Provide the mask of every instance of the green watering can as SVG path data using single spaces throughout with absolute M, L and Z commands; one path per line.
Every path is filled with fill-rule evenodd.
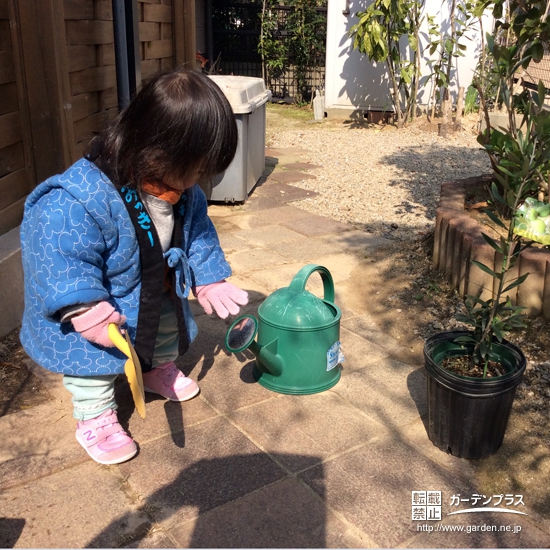
M 240 316 L 229 328 L 225 341 L 227 349 L 235 354 L 249 348 L 255 355 L 256 359 L 253 375 L 260 385 L 275 392 L 287 394 L 312 394 L 324 391 L 334 386 L 340 378 L 343 358 L 340 348 L 340 327 L 341 311 L 334 303 L 334 286 L 332 277 L 327 268 L 312 263 L 302 268 L 296 275 L 289 286 L 276 291 L 265 299 L 258 309 L 259 322 L 253 315 Z M 308 279 L 315 271 L 321 275 L 324 289 L 324 299 L 319 298 L 304 289 Z

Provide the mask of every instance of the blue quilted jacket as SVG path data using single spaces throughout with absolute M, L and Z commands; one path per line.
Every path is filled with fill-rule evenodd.
M 90 343 L 74 330 L 70 322 L 60 323 L 60 311 L 65 307 L 106 300 L 127 317 L 126 328 L 134 344 L 139 333 L 138 315 L 151 301 L 160 304 L 165 270 L 160 244 L 143 204 L 138 201 L 134 205 L 130 200 L 132 193 L 121 194 L 101 171 L 91 162 L 81 159 L 62 174 L 51 177 L 36 188 L 27 198 L 21 230 L 25 293 L 25 309 L 22 323 L 21 342 L 32 359 L 50 371 L 79 376 L 122 374 L 126 357 L 115 348 L 107 348 Z M 187 299 L 190 286 L 208 284 L 219 281 L 231 275 L 231 269 L 226 261 L 213 225 L 207 215 L 206 198 L 199 186 L 195 185 L 186 191 L 176 207 L 181 214 L 179 246 L 182 250 L 176 299 L 181 305 L 180 339 L 184 330 L 186 342 L 192 342 L 198 332 Z M 152 323 L 143 334 L 155 335 L 158 325 L 157 310 L 153 315 L 139 315 L 139 324 Z M 153 275 L 143 268 L 140 260 L 152 253 L 158 267 Z M 149 298 L 144 300 L 141 294 L 145 276 L 155 283 L 148 286 Z M 132 222 L 128 209 L 139 207 L 139 226 Z M 139 241 L 136 231 L 144 230 L 145 240 Z M 150 336 L 144 345 L 151 351 L 153 345 Z M 145 362 L 151 359 L 151 353 L 144 353 Z

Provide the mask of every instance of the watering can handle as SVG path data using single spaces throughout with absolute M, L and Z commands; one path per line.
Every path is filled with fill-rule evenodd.
M 322 266 L 314 264 L 308 264 L 301 269 L 296 275 L 289 286 L 290 289 L 298 293 L 304 292 L 307 281 L 314 272 L 319 272 L 323 281 L 324 293 L 324 300 L 330 302 L 334 302 L 334 286 L 332 276 L 328 269 Z

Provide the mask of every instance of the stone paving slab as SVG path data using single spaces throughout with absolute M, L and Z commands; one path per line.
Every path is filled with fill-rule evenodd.
M 289 263 L 289 260 L 283 256 L 275 252 L 261 248 L 248 248 L 248 249 L 225 255 L 230 263 L 234 272 L 247 272 L 264 269 L 268 267 L 275 267 Z
M 370 417 L 392 430 L 398 430 L 404 426 L 415 421 L 419 416 L 427 413 L 426 392 L 426 380 L 423 368 L 415 368 L 401 362 L 386 358 L 371 363 L 359 370 L 346 374 L 335 389 L 340 396 Z
M 48 371 L 29 358 L 23 360 L 24 364 L 32 374 L 38 377 L 41 381 L 51 398 L 55 400 L 60 408 L 71 402 L 71 396 L 66 390 L 63 385 L 63 377 L 61 374 Z
M 279 288 L 283 288 L 289 286 L 296 275 L 306 264 L 304 263 L 292 262 L 287 258 L 287 263 L 267 269 L 257 270 L 249 276 L 260 285 L 268 290 L 270 294 Z M 306 286 L 307 291 L 317 294 L 322 293 L 323 285 L 320 277 L 315 274 L 308 279 Z
M 442 467 L 448 470 L 454 475 L 467 479 L 473 479 L 475 475 L 475 470 L 470 460 L 456 457 L 442 451 L 431 442 L 428 437 L 427 416 L 423 416 L 412 423 L 400 429 L 400 433 L 404 440 L 425 456 Z
M 290 226 L 281 222 L 281 225 L 286 225 L 290 227 L 295 231 L 309 237 L 313 237 L 340 232 L 346 232 L 350 230 L 350 226 L 340 222 L 320 216 L 312 214 L 307 218 L 294 220 Z
M 284 251 L 284 243 L 291 241 L 303 240 L 303 235 L 288 228 L 275 225 L 270 225 L 263 227 L 254 229 L 253 231 L 247 229 L 234 231 L 233 235 L 249 243 L 249 247 L 270 247 L 274 245 L 282 245 Z M 278 251 L 274 248 L 272 249 Z
M 343 370 L 346 376 L 360 369 L 363 369 L 382 361 L 389 356 L 383 349 L 358 335 L 342 327 L 340 329 L 340 338 L 342 349 L 344 356 Z
M 145 513 L 132 504 L 122 489 L 123 480 L 117 475 L 116 468 L 102 467 L 88 459 L 84 464 L 55 473 L 26 484 L 0 493 L 0 508 L 2 517 L 14 519 L 20 518 L 24 520 L 25 524 L 19 537 L 15 539 L 19 548 L 77 548 L 94 547 L 113 548 L 126 535 L 150 523 Z M 18 526 L 13 523 L 5 529 L 0 529 L 0 547 L 11 547 L 16 534 L 10 530 Z
M 72 411 L 69 404 L 60 408 L 57 402 L 53 401 L 36 407 L 16 413 L 0 417 L 0 439 L 2 443 L 0 449 L 0 490 L 24 482 L 50 475 L 59 470 L 85 462 L 89 462 L 88 456 L 75 439 L 75 421 L 72 417 Z
M 333 253 L 333 254 L 322 256 L 316 256 L 314 263 L 326 267 L 330 272 L 335 285 L 335 289 L 337 293 L 346 291 L 351 292 L 352 299 L 355 294 L 355 290 L 360 282 L 350 279 L 353 271 L 358 264 L 360 260 L 354 255 L 342 253 Z M 350 282 L 352 286 L 349 288 L 344 284 Z
M 296 171 L 281 171 L 277 170 L 269 175 L 268 179 L 276 181 L 282 183 L 297 183 L 309 179 L 316 179 L 315 175 L 306 172 Z
M 239 353 L 216 360 L 216 366 L 210 370 L 203 376 L 197 376 L 194 370 L 190 373 L 191 377 L 199 380 L 201 391 L 201 397 L 216 410 L 224 414 L 267 400 L 275 398 L 275 394 L 257 384 L 253 376 L 254 357 L 250 351 Z
M 281 202 L 276 199 L 272 197 L 263 197 L 259 196 L 253 201 L 249 200 L 239 206 L 237 211 L 248 212 L 258 212 L 272 209 L 281 207 Z
M 245 229 L 252 230 L 259 228 L 264 227 L 272 224 L 266 220 L 261 218 L 253 213 L 241 212 L 237 212 L 228 216 L 230 223 L 237 227 L 241 229 Z M 219 219 L 228 219 L 224 217 L 214 217 L 213 219 L 216 224 Z
M 367 315 L 362 315 L 342 320 L 342 326 L 355 333 L 371 341 L 394 357 L 400 359 L 403 357 L 410 359 L 410 354 L 405 347 L 407 343 L 406 338 L 406 334 L 403 335 L 403 340 L 399 341 L 391 337 Z
M 471 494 L 475 491 L 467 481 L 454 476 L 419 453 L 410 445 L 394 437 L 389 437 L 366 444 L 358 450 L 343 455 L 300 474 L 301 478 L 319 494 L 324 495 L 327 505 L 360 530 L 379 548 L 393 548 L 408 543 L 417 533 L 417 523 L 412 520 L 411 491 L 437 490 L 448 496 L 458 492 Z
M 221 218 L 231 217 L 237 214 L 244 214 L 246 213 L 242 205 L 232 205 L 221 203 L 208 203 L 208 213 L 209 217 L 215 220 Z
M 116 401 L 119 405 L 118 416 L 120 423 L 127 428 L 131 436 L 140 444 L 168 435 L 176 434 L 183 431 L 189 427 L 217 416 L 217 412 L 202 399 L 193 399 L 187 402 L 181 403 L 169 401 L 157 395 L 149 393 L 145 393 L 146 411 L 146 418 L 142 419 L 135 409 L 129 387 L 124 378 L 116 389 Z
M 120 471 L 131 489 L 152 512 L 157 523 L 161 523 L 167 528 L 205 513 L 283 478 L 286 474 L 268 455 L 264 453 L 229 422 L 223 418 L 216 418 L 192 427 L 171 437 L 165 437 L 141 445 L 139 455 L 132 460 L 120 465 Z
M 211 219 L 219 236 L 238 230 L 239 228 L 234 222 L 235 216 L 220 216 L 216 217 L 211 217 Z
M 386 431 L 384 427 L 365 416 L 359 414 L 334 392 L 330 390 L 325 392 L 311 395 L 291 395 L 275 394 L 279 397 L 233 412 L 230 416 L 231 420 L 250 438 L 270 454 L 276 453 L 283 456 L 283 466 L 293 472 L 308 468 L 329 457 L 371 440 Z
M 330 243 L 319 238 L 308 239 L 301 234 L 294 233 L 299 236 L 295 240 L 287 242 L 274 242 L 271 246 L 271 250 L 276 252 L 297 262 L 302 262 L 304 265 L 322 256 L 327 256 L 335 252 L 334 246 Z
M 312 190 L 305 189 L 282 182 L 282 180 L 275 175 L 270 175 L 262 186 L 258 188 L 257 192 L 258 196 L 267 197 L 271 197 L 283 203 L 301 200 L 308 198 L 312 198 L 318 195 L 318 193 Z
M 223 506 L 194 520 L 174 526 L 169 532 L 178 541 L 179 548 L 365 548 L 365 542 L 348 526 L 343 523 L 332 513 L 326 509 L 322 500 L 296 479 L 285 479 L 247 495 L 228 506 Z
M 238 253 L 246 254 L 249 250 L 251 246 L 249 242 L 245 239 L 240 238 L 233 233 L 224 233 L 219 236 L 220 243 L 223 248 L 226 259 L 232 256 L 231 255 Z
M 386 246 L 391 242 L 383 237 L 379 237 L 363 231 L 355 230 L 347 230 L 349 231 L 336 233 L 333 235 L 319 237 L 333 247 L 333 251 L 337 250 L 342 253 L 355 253 L 362 256 L 371 249 Z
M 188 353 L 177 362 L 184 373 L 197 381 L 201 389 L 200 398 L 215 410 L 223 414 L 264 400 L 272 398 L 276 395 L 256 383 L 252 374 L 254 355 L 249 351 L 233 354 L 226 350 L 224 341 L 226 333 L 233 319 L 224 321 L 213 316 L 202 315 L 196 318 L 199 332 L 203 337 L 200 342 L 192 343 Z M 242 308 L 241 313 L 248 313 L 257 314 L 257 302 Z M 184 413 L 187 406 L 192 404 L 194 400 L 182 405 Z
M 292 229 L 292 224 L 299 220 L 308 219 L 314 214 L 312 214 L 294 206 L 288 205 L 281 206 L 279 202 L 277 207 L 262 211 L 257 212 L 257 216 L 272 223 L 283 225 L 290 223 L 289 227 Z

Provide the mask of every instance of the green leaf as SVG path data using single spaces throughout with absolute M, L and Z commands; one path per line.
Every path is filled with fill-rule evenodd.
M 493 35 L 488 32 L 486 34 L 486 40 L 487 46 L 490 52 L 494 55 L 495 41 Z M 493 14 L 496 19 L 500 18 L 500 16 L 499 15 L 495 15 L 495 12 L 497 8 L 496 4 L 495 6 Z
M 491 211 L 487 209 L 483 209 L 483 212 L 497 225 L 502 228 L 507 229 L 506 225 Z
M 500 280 L 502 277 L 502 275 L 497 273 L 491 269 L 480 262 L 472 259 L 471 263 L 475 265 L 480 269 L 485 272 L 491 275 L 491 276 Z
M 513 178 L 517 175 L 513 173 L 509 170 L 500 164 L 499 164 L 498 168 L 500 172 L 501 172 Z
M 477 343 L 477 340 L 471 336 L 463 335 L 465 336 L 459 336 L 455 338 L 454 342 L 456 343 L 465 344 L 469 344 L 473 343 L 473 344 Z M 454 348 L 455 349 L 462 349 L 462 347 L 458 347 L 460 348 Z M 454 349 L 453 348 L 449 348 L 452 349 Z
M 480 343 L 479 350 L 481 357 L 484 358 L 486 357 L 488 350 L 487 344 L 485 341 L 481 341 Z
M 537 63 L 541 61 L 543 59 L 544 53 L 544 48 L 541 42 L 537 41 L 533 43 L 533 44 L 528 50 L 528 51 L 532 57 L 533 61 L 537 62 Z
M 507 205 L 507 204 L 503 197 L 501 196 L 497 186 L 495 182 L 492 182 L 491 187 L 491 193 L 493 197 L 495 199 L 503 204 Z
M 530 273 L 527 273 L 517 278 L 510 284 L 504 288 L 502 292 L 505 293 L 514 288 L 519 286 L 520 285 L 525 281 L 529 274 Z
M 495 250 L 501 254 L 504 254 L 504 252 L 501 248 L 495 241 L 495 240 L 490 237 L 486 234 L 482 232 L 482 236 L 485 241 Z
M 493 325 L 492 329 L 495 336 L 498 340 L 501 343 L 504 337 L 501 331 L 497 327 Z
M 537 105 L 541 110 L 543 106 L 544 105 L 544 101 L 546 94 L 546 89 L 542 80 L 539 80 L 538 85 L 538 98 Z
M 474 304 L 479 303 L 483 308 L 487 308 L 489 304 L 488 301 L 482 300 L 479 296 L 471 295 L 466 295 L 466 299 Z
M 507 180 L 501 175 L 497 172 L 495 171 L 493 174 L 496 179 L 504 186 L 506 187 L 507 185 Z M 499 194 L 497 198 L 496 194 L 495 197 L 498 200 L 503 204 L 507 205 L 507 203 Z
M 471 318 L 464 314 L 455 314 L 455 319 L 460 322 L 473 326 L 475 326 L 476 323 Z

